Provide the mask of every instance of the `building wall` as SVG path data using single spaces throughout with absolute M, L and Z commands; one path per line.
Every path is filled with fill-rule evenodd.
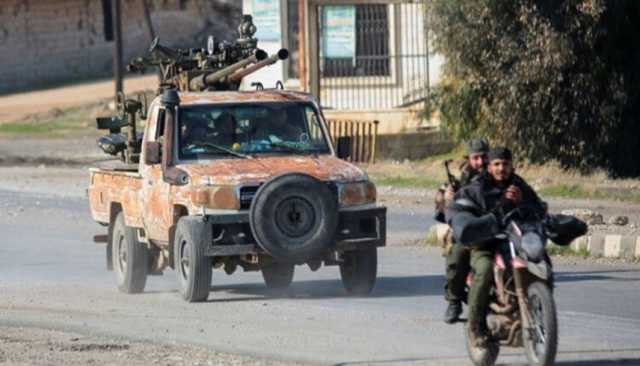
M 1 0 L 0 6 L 0 93 L 4 93 L 87 79 L 112 75 L 112 57 L 114 43 L 105 41 L 103 8 L 101 0 Z M 239 2 L 230 0 L 152 0 L 152 18 L 156 32 L 163 44 L 182 47 L 206 46 L 206 37 L 210 34 L 223 38 L 235 38 L 235 25 L 239 23 L 241 13 Z M 144 21 L 142 0 L 122 0 L 123 17 L 124 59 L 125 64 L 133 57 L 144 56 L 150 42 Z
M 277 63 L 251 74 L 244 78 L 240 89 L 247 90 L 253 90 L 252 83 L 257 82 L 262 83 L 265 88 L 271 88 L 275 87 L 276 83 L 284 80 L 284 62 L 277 62 Z M 281 48 L 285 47 L 282 39 L 278 40 L 262 40 L 258 39 L 258 47 L 264 50 L 270 55 L 277 53 Z M 253 2 L 252 0 L 243 0 L 242 3 L 243 13 L 246 14 L 254 15 Z M 281 0 L 272 0 L 273 5 L 278 8 L 278 12 L 282 13 L 282 12 L 285 2 Z M 259 19 L 254 19 L 254 23 L 257 27 L 261 26 Z M 282 14 L 280 14 L 280 20 L 283 21 Z M 283 27 L 281 23 L 281 28 Z
M 449 152 L 455 147 L 455 143 L 444 134 L 440 132 L 430 132 L 426 133 L 416 132 L 411 133 L 393 134 L 386 134 L 378 135 L 376 142 L 376 158 L 380 160 L 391 160 L 402 161 L 406 159 L 411 160 L 417 160 Z

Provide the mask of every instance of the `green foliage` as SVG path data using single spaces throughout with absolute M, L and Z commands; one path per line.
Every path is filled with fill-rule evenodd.
M 470 0 L 431 0 L 432 15 L 431 30 L 436 50 L 446 57 L 443 80 L 439 89 L 434 94 L 433 103 L 440 111 L 442 122 L 455 138 L 465 139 L 473 135 L 488 135 L 493 142 L 506 144 L 535 164 L 557 159 L 564 168 L 576 168 L 586 171 L 599 167 L 607 169 L 612 176 L 640 176 L 640 166 L 631 158 L 640 154 L 640 67 L 640 49 L 634 45 L 640 34 L 640 0 L 548 0 L 544 1 Z
M 418 176 L 402 176 L 378 174 L 370 173 L 369 175 L 372 181 L 378 186 L 387 186 L 403 188 L 438 188 L 443 182 L 431 178 Z

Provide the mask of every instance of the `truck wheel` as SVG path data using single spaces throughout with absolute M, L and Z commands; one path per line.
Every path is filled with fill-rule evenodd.
M 137 240 L 136 231 L 134 228 L 127 227 L 124 222 L 124 216 L 121 211 L 117 216 L 114 223 L 111 247 L 112 261 L 117 281 L 117 285 L 120 291 L 131 294 L 143 292 L 146 283 L 148 268 L 148 250 L 145 244 L 141 243 Z
M 189 302 L 199 302 L 206 301 L 209 294 L 212 275 L 212 267 L 210 258 L 205 255 L 205 246 L 211 242 L 211 227 L 200 219 L 193 217 L 184 217 L 179 220 L 175 234 L 174 247 L 174 264 L 180 281 L 182 297 Z
M 340 264 L 340 271 L 341 277 L 344 287 L 348 294 L 352 295 L 361 296 L 368 295 L 372 290 L 376 282 L 377 270 L 377 249 L 375 247 L 365 249 L 350 251 L 343 253 L 343 263 Z
M 262 185 L 256 193 L 250 208 L 250 224 L 253 236 L 262 249 L 275 258 L 278 262 L 303 263 L 311 259 L 319 257 L 329 246 L 334 241 L 338 223 L 338 206 L 337 199 L 326 184 L 310 176 L 296 173 L 292 173 L 276 177 Z
M 267 287 L 271 289 L 283 289 L 289 287 L 293 279 L 295 268 L 294 264 L 286 263 L 273 263 L 268 265 L 261 268 L 263 278 Z

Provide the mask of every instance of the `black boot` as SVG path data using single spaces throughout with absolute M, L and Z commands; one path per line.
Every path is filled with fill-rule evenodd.
M 453 324 L 459 320 L 459 316 L 462 314 L 463 308 L 462 310 L 462 305 L 460 301 L 450 301 L 445 313 L 444 319 L 445 323 L 449 324 Z

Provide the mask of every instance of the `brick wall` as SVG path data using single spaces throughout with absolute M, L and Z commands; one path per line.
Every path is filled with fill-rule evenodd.
M 106 42 L 104 32 L 104 17 L 101 0 L 0 0 L 0 93 L 4 93 L 112 75 L 113 42 Z M 228 39 L 235 38 L 235 26 L 239 22 L 241 13 L 239 2 L 230 0 L 152 0 L 152 17 L 155 29 L 163 44 L 182 47 L 205 46 L 208 34 Z M 150 42 L 144 22 L 142 0 L 122 0 L 123 16 L 124 57 L 125 64 L 132 57 L 145 55 Z

